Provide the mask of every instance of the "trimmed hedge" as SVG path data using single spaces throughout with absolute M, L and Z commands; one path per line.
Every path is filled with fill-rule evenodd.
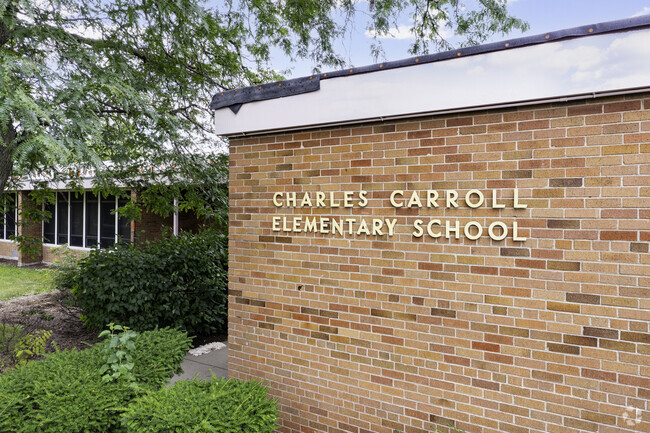
M 107 432 L 116 433 L 126 431 L 121 423 L 121 418 L 127 404 L 145 390 L 157 390 L 167 383 L 173 374 L 180 371 L 180 365 L 190 345 L 190 340 L 185 332 L 167 329 L 140 333 L 135 339 L 136 350 L 133 356 L 135 365 L 133 371 L 137 386 L 131 386 L 128 381 L 104 382 L 99 371 L 104 362 L 101 352 L 104 343 L 100 343 L 89 349 L 81 351 L 64 351 L 47 355 L 44 360 L 31 362 L 25 366 L 9 370 L 0 376 L 0 431 L 18 433 L 46 432 L 50 433 Z
M 73 293 L 84 313 L 82 317 L 86 326 L 96 330 L 103 329 L 107 323 L 118 323 L 137 331 L 151 330 L 160 327 L 171 327 L 184 329 L 191 335 L 207 335 L 226 332 L 227 322 L 227 237 L 209 230 L 195 235 L 186 233 L 142 245 L 118 245 L 109 249 L 91 251 L 90 255 L 80 261 L 78 274 L 74 278 Z
M 140 397 L 130 404 L 125 414 L 123 421 L 128 433 L 174 433 L 179 432 L 208 433 L 271 433 L 275 431 L 278 420 L 276 401 L 267 398 L 267 389 L 259 382 L 254 381 L 244 382 L 232 379 L 222 379 L 213 377 L 211 381 L 180 381 L 168 388 Z

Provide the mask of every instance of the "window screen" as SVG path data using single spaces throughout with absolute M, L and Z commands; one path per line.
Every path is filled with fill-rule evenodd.
M 115 244 L 115 240 L 116 229 L 115 224 L 115 215 L 111 213 L 115 208 L 116 196 L 110 195 L 105 198 L 102 196 L 100 199 L 100 244 L 101 248 L 107 248 Z
M 9 239 L 11 235 L 16 235 L 16 218 L 17 208 L 16 210 L 17 202 L 17 194 L 6 194 L 10 197 L 7 201 L 7 205 L 5 217 L 6 231 L 6 239 Z
M 55 232 L 56 208 L 55 204 L 46 204 L 45 209 L 51 215 L 48 221 L 44 221 L 43 236 L 43 242 L 52 244 L 56 243 L 55 240 Z
M 71 191 L 70 196 L 70 246 L 83 247 L 83 241 L 84 209 L 83 194 L 78 194 Z
M 91 192 L 86 192 L 86 239 L 85 246 L 88 248 L 96 246 L 98 243 L 98 200 L 97 195 Z
M 43 208 L 53 214 L 50 220 L 43 223 L 43 238 L 44 242 L 58 245 L 67 243 L 71 246 L 91 248 L 98 246 L 103 249 L 112 246 L 118 236 L 122 242 L 131 242 L 131 236 L 130 219 L 114 215 L 116 207 L 116 196 L 111 195 L 104 198 L 89 191 L 81 194 L 73 192 L 57 192 L 56 197 L 56 204 L 47 205 Z M 6 215 L 0 211 L 0 222 L 4 219 L 8 218 L 15 230 L 15 214 Z M 129 199 L 119 199 L 119 207 L 127 204 Z M 0 224 L 0 238 L 5 235 L 6 231 Z
M 68 199 L 69 193 L 65 192 L 61 192 L 57 194 L 57 227 L 58 233 L 57 240 L 57 244 L 63 244 L 68 243 Z

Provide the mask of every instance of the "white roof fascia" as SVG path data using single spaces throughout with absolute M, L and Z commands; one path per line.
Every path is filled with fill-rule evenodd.
M 237 114 L 226 107 L 215 110 L 214 119 L 217 135 L 235 136 L 357 122 L 463 111 L 580 98 L 594 97 L 604 94 L 630 93 L 650 90 L 650 28 L 552 42 L 513 49 L 356 75 L 345 76 L 321 80 L 320 90 L 286 97 L 245 103 Z
M 59 181 L 46 180 L 48 188 L 55 190 L 70 190 L 71 188 L 69 182 Z M 33 182 L 29 180 L 21 180 L 18 184 L 16 190 L 33 190 L 37 188 L 36 181 Z M 78 181 L 78 183 L 82 188 L 87 190 L 93 188 L 93 178 L 83 178 Z

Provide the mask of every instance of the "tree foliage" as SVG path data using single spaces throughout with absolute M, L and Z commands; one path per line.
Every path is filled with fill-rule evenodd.
M 358 13 L 367 18 L 367 27 L 377 38 L 387 34 L 406 15 L 412 20 L 414 37 L 410 52 L 419 53 L 451 46 L 441 36 L 442 27 L 450 27 L 469 44 L 480 43 L 493 33 L 525 28 L 525 23 L 508 15 L 505 0 L 480 0 L 468 8 L 456 0 L 269 0 L 226 0 L 209 3 L 193 0 L 0 0 L 0 192 L 14 186 L 19 176 L 59 179 L 78 187 L 83 170 L 95 169 L 95 187 L 102 190 L 113 190 L 122 185 L 142 190 L 139 206 L 164 214 L 170 211 L 171 196 L 182 197 L 179 206 L 208 215 L 224 203 L 223 184 L 227 179 L 227 158 L 218 155 L 219 139 L 212 134 L 208 102 L 214 92 L 282 78 L 269 66 L 271 49 L 278 46 L 288 57 L 310 59 L 315 69 L 346 66 L 336 47 Z

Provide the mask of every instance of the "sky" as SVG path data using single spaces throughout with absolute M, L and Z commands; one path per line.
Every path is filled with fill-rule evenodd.
M 511 14 L 528 22 L 530 29 L 524 34 L 517 30 L 507 35 L 496 34 L 487 42 L 491 42 L 532 35 L 584 25 L 627 18 L 640 15 L 650 14 L 650 0 L 509 0 L 509 10 Z M 360 16 L 352 32 L 340 45 L 339 52 L 343 54 L 349 65 L 357 67 L 377 63 L 370 53 L 371 37 L 367 32 Z M 390 61 L 410 57 L 408 50 L 411 41 L 408 32 L 397 29 L 392 33 L 398 37 L 382 39 L 385 56 L 378 61 Z M 313 72 L 313 65 L 308 61 L 290 62 L 278 51 L 272 58 L 271 66 L 277 70 L 281 70 L 287 79 L 309 75 Z M 406 17 L 403 22 L 398 22 L 398 27 L 407 28 L 409 23 Z M 455 42 L 453 36 L 449 42 Z

